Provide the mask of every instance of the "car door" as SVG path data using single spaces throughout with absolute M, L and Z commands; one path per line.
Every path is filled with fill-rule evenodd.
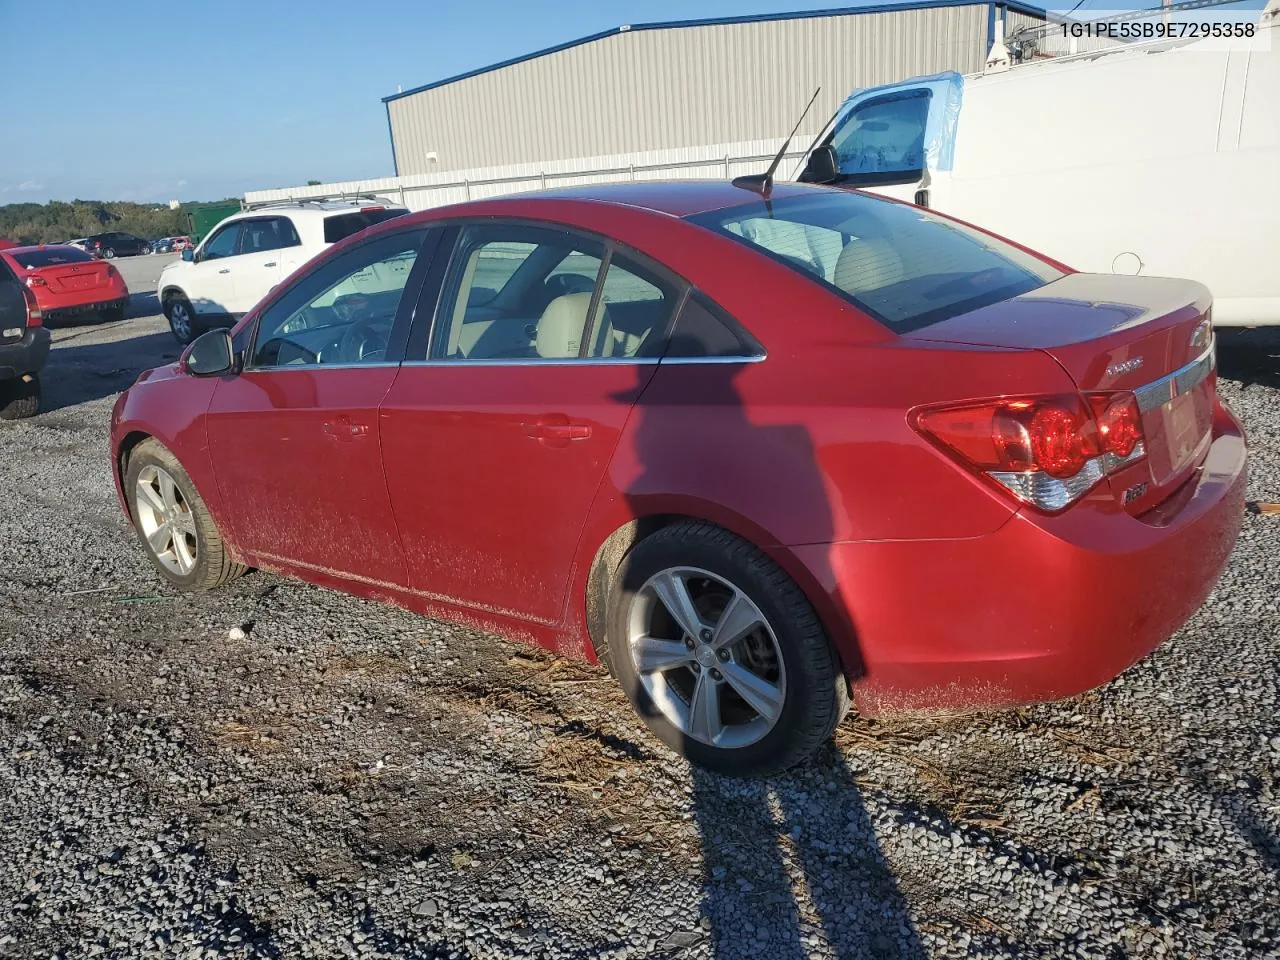
M 207 316 L 225 316 L 237 313 L 236 274 L 242 223 L 236 220 L 215 230 L 195 252 L 192 263 L 184 282 L 185 291 L 196 313 Z
M 301 241 L 291 221 L 286 217 L 268 216 L 243 220 L 239 254 L 236 266 L 235 312 L 248 313 L 283 277 L 284 258 L 290 247 L 301 247 Z
M 377 408 L 395 377 L 420 274 L 438 232 L 421 229 L 382 235 L 321 261 L 262 310 L 240 374 L 218 382 L 207 415 L 208 436 L 218 487 L 232 509 L 237 540 L 258 564 L 294 566 L 324 574 L 398 586 L 406 583 L 405 567 L 384 479 L 379 446 Z
M 653 373 L 680 285 L 651 267 L 635 264 L 599 240 L 561 230 L 500 221 L 464 226 L 457 234 L 429 343 L 422 332 L 429 310 L 420 308 L 406 361 L 380 409 L 380 428 L 387 481 L 413 588 L 467 608 L 548 623 L 561 619 L 570 566 L 585 517 L 634 403 Z M 607 316 L 606 301 L 618 299 L 617 325 Z M 625 324 L 620 321 L 627 297 L 637 305 Z

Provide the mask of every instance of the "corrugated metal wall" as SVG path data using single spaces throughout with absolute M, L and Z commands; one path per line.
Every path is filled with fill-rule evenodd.
M 965 6 L 723 24 L 625 32 L 387 102 L 400 175 L 407 175 L 533 161 L 630 153 L 639 150 L 737 142 L 786 135 L 815 87 L 824 88 L 803 129 L 814 133 L 853 89 L 951 69 L 966 73 L 981 70 L 987 50 L 988 5 Z

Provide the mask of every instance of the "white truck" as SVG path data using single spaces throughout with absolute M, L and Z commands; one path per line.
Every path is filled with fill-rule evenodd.
M 914 202 L 984 227 L 1082 271 L 1184 277 L 1204 282 L 1214 294 L 1213 320 L 1219 326 L 1280 325 L 1280 33 L 1277 0 L 1272 0 L 1248 39 L 1142 43 L 1030 62 L 974 76 L 944 74 L 858 91 L 848 98 L 823 131 L 802 167 L 799 179 L 843 184 Z

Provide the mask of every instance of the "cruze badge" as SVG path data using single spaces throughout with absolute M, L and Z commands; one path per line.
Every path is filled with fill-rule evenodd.
M 1141 367 L 1143 363 L 1143 357 L 1136 357 L 1123 361 L 1112 364 L 1107 367 L 1105 372 L 1108 377 L 1117 377 L 1134 371 Z

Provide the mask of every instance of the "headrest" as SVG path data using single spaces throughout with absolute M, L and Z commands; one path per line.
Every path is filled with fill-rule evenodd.
M 574 293 L 556 297 L 544 310 L 538 325 L 535 347 L 538 356 L 544 358 L 567 358 L 578 357 L 592 297 L 591 293 Z

